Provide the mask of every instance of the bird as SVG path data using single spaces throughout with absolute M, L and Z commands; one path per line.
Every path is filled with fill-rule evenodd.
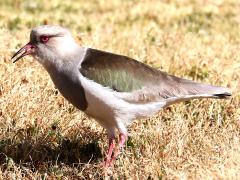
M 68 100 L 72 105 L 97 121 L 106 130 L 108 138 L 108 148 L 104 165 L 106 167 L 110 167 L 122 151 L 128 137 L 127 127 L 135 120 L 150 117 L 158 112 L 163 108 L 175 103 L 192 99 L 211 98 L 223 99 L 228 98 L 231 94 L 228 88 L 201 83 L 196 82 L 171 75 L 129 57 L 87 47 L 80 46 L 75 40 L 70 32 L 67 28 L 56 25 L 41 25 L 32 29 L 30 33 L 30 41 L 12 56 L 13 63 L 27 55 L 33 56 L 44 68 L 50 76 L 55 86 L 60 92 L 64 98 Z

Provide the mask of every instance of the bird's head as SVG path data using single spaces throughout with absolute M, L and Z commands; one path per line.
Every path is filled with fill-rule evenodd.
M 46 65 L 52 63 L 56 63 L 55 60 L 61 61 L 61 59 L 65 59 L 62 57 L 67 57 L 67 56 L 72 54 L 79 46 L 78 45 L 73 38 L 71 34 L 68 30 L 64 28 L 59 26 L 47 25 L 42 25 L 44 26 L 39 26 L 33 29 L 32 30 L 30 36 L 30 41 L 17 52 L 13 55 L 12 59 L 16 59 L 12 62 L 15 62 L 27 55 L 31 55 L 37 57 L 37 58 L 41 64 Z

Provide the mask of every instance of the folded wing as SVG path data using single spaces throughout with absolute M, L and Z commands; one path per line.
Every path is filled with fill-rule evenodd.
M 108 87 L 117 92 L 116 94 L 123 99 L 131 103 L 146 103 L 159 101 L 168 99 L 176 101 L 188 99 L 205 97 L 216 98 L 224 98 L 231 95 L 227 88 L 199 83 L 169 75 L 140 62 L 125 56 L 110 53 L 89 48 L 86 53 L 85 57 L 81 65 L 80 70 L 83 76 L 95 82 L 100 84 L 105 87 Z

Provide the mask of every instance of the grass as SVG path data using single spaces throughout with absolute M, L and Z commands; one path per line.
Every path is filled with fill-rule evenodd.
M 110 1 L 103 0 L 79 1 L 39 1 L 4 0 L 0 2 L 0 135 L 0 179 L 65 179 L 69 178 L 90 179 L 98 179 L 110 177 L 117 179 L 235 179 L 240 176 L 240 73 L 240 25 L 239 16 L 240 4 L 238 0 L 215 1 L 168 0 L 164 1 L 152 0 L 130 0 L 122 1 L 118 0 Z M 230 87 L 233 93 L 231 100 L 195 100 L 170 106 L 149 119 L 143 120 L 136 120 L 129 128 L 130 136 L 124 152 L 116 162 L 114 168 L 110 168 L 107 173 L 102 167 L 102 163 L 107 146 L 106 132 L 93 120 L 76 109 L 63 98 L 54 87 L 48 75 L 40 65 L 33 59 L 28 57 L 13 65 L 10 59 L 12 54 L 28 41 L 30 29 L 41 24 L 56 24 L 68 27 L 72 32 L 79 43 L 83 45 L 130 56 L 166 72 L 197 81 Z

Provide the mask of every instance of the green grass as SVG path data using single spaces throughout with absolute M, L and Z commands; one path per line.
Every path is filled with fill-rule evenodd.
M 240 79 L 240 53 L 239 49 L 240 33 L 239 9 L 240 4 L 237 0 L 213 1 L 170 0 L 166 1 L 130 0 L 122 1 L 118 0 L 64 1 L 57 0 L 49 1 L 36 1 L 6 0 L 0 2 L 0 154 L 0 179 L 61 179 L 68 178 L 91 179 L 99 179 L 111 176 L 115 179 L 185 179 L 234 179 L 240 176 Z M 166 72 L 197 81 L 229 87 L 233 93 L 231 100 L 195 100 L 171 106 L 161 111 L 152 118 L 144 120 L 136 120 L 129 128 L 130 136 L 124 152 L 116 162 L 114 168 L 105 170 L 102 166 L 108 143 L 105 130 L 94 121 L 76 109 L 63 98 L 54 87 L 47 73 L 34 59 L 27 57 L 15 64 L 10 60 L 13 53 L 28 41 L 30 29 L 41 24 L 55 24 L 64 26 L 70 29 L 79 44 L 129 56 Z

